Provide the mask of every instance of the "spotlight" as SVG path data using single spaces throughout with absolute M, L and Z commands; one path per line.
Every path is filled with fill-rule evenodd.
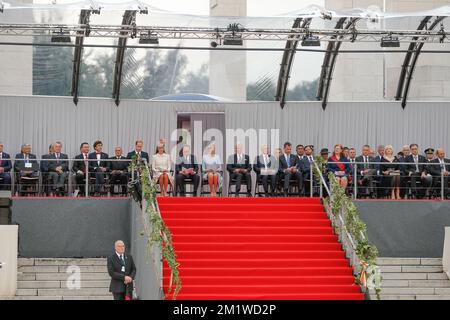
M 400 43 L 398 37 L 396 36 L 388 35 L 390 36 L 385 36 L 381 38 L 381 44 L 380 42 L 381 47 L 400 47 Z
M 62 29 L 59 31 L 53 31 L 52 33 L 51 42 L 60 43 L 70 43 L 71 41 L 70 35 L 69 31 L 63 31 Z
M 304 46 L 320 46 L 321 44 L 318 36 L 310 35 L 306 35 L 303 39 L 301 45 Z
M 210 43 L 211 47 L 216 48 L 218 45 L 219 44 L 215 41 L 213 41 Z
M 223 44 L 226 45 L 231 45 L 242 46 L 243 44 L 242 36 L 240 35 L 236 35 L 236 34 L 234 35 L 225 35 L 224 37 Z
M 139 44 L 159 44 L 159 39 L 157 35 L 153 33 L 147 32 L 149 33 L 141 33 L 140 36 L 139 40 Z

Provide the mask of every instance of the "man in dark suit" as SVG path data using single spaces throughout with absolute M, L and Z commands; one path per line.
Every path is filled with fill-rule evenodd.
M 429 182 L 428 181 L 429 186 L 426 191 L 425 194 L 426 197 L 430 198 L 432 197 L 433 183 L 432 170 L 430 170 L 432 165 L 430 164 L 434 159 L 434 153 L 436 151 L 432 148 L 428 148 L 424 150 L 425 156 L 425 164 L 424 168 L 425 172 L 425 177 Z
M 80 146 L 80 154 L 76 156 L 72 166 L 72 170 L 76 175 L 75 180 L 76 178 L 76 184 L 79 191 L 80 189 L 81 194 L 85 194 L 85 180 L 88 174 L 87 169 L 89 168 L 89 164 L 88 160 L 90 148 L 89 144 L 87 142 L 83 142 Z
M 182 155 L 178 157 L 175 167 L 175 171 L 176 185 L 177 192 L 179 191 L 181 196 L 185 196 L 185 179 L 192 179 L 194 186 L 194 191 L 193 195 L 197 196 L 198 189 L 200 181 L 199 170 L 199 166 L 197 160 L 195 156 L 191 154 L 189 145 L 184 145 L 181 151 Z
M 11 179 L 10 172 L 12 168 L 12 164 L 10 159 L 10 155 L 6 153 L 3 151 L 4 147 L 3 143 L 0 142 L 0 190 L 10 190 L 11 188 Z
M 115 253 L 107 258 L 107 269 L 111 279 L 109 291 L 113 294 L 114 300 L 125 300 L 125 296 L 127 292 L 132 292 L 133 285 L 133 281 L 136 275 L 136 267 L 134 263 L 133 259 L 131 255 L 125 253 L 125 246 L 123 241 L 119 240 L 115 242 Z
M 367 193 L 371 198 L 375 198 L 374 185 L 374 179 L 377 174 L 377 168 L 376 159 L 370 156 L 370 150 L 371 150 L 369 145 L 364 145 L 362 148 L 362 154 L 355 159 L 358 164 L 357 167 L 357 185 L 363 187 L 363 189 L 367 186 L 367 190 L 361 190 L 361 193 Z
M 16 154 L 15 158 L 16 158 L 14 165 L 14 169 L 18 174 L 20 178 L 27 177 L 31 178 L 35 178 L 39 176 L 39 164 L 34 154 L 31 154 L 31 144 L 23 144 L 21 148 L 21 153 Z
M 445 153 L 444 149 L 440 148 L 436 150 L 436 158 L 431 162 L 430 169 L 432 173 L 433 177 L 434 185 L 441 185 L 443 180 L 444 198 L 449 198 L 449 186 L 450 178 L 449 180 L 450 172 L 450 159 L 445 158 Z
M 412 196 L 415 198 L 422 198 L 424 195 L 424 190 L 428 190 L 433 180 L 426 176 L 426 158 L 419 154 L 419 149 L 418 145 L 414 143 L 410 145 L 411 154 L 405 157 L 404 160 L 407 164 L 405 167 L 405 174 L 410 177 L 411 185 Z M 417 186 L 418 181 L 420 184 L 418 190 Z
M 126 160 L 127 158 L 122 155 L 122 149 L 119 145 L 115 149 L 115 156 L 108 158 L 115 161 L 109 161 L 110 180 L 112 188 L 111 189 L 111 193 L 114 193 L 114 186 L 119 185 L 121 189 L 121 194 L 126 194 L 126 187 L 128 180 L 128 174 L 127 174 L 129 162 L 127 161 L 118 161 L 121 160 Z
M 49 162 L 47 161 L 53 153 L 53 144 L 49 145 L 48 154 L 42 155 L 42 159 L 40 165 L 40 170 L 43 174 L 43 177 L 47 175 L 49 171 L 48 168 L 48 164 Z
M 245 180 L 247 184 L 247 196 L 250 197 L 251 195 L 251 172 L 252 168 L 249 160 L 249 156 L 243 153 L 241 144 L 236 144 L 235 149 L 235 154 L 229 156 L 227 163 L 227 170 L 230 175 L 230 179 L 236 180 L 235 191 L 236 198 L 239 194 L 241 187 L 242 180 Z
M 142 151 L 143 145 L 143 141 L 141 140 L 137 140 L 135 143 L 135 149 L 127 154 L 127 159 L 131 159 L 130 160 L 135 156 L 137 156 L 138 159 L 146 159 L 148 165 L 150 164 L 149 160 L 149 156 L 147 152 Z
M 93 145 L 95 151 L 89 154 L 89 160 L 97 160 L 95 161 L 89 161 L 89 172 L 95 174 L 95 185 L 94 187 L 95 195 L 100 195 L 102 187 L 105 184 L 106 174 L 109 168 L 107 160 L 109 157 L 107 153 L 102 152 L 103 143 L 98 139 Z
M 68 176 L 69 166 L 68 158 L 67 154 L 61 153 L 62 146 L 62 142 L 57 142 L 53 144 L 53 153 L 49 155 L 48 168 L 49 176 L 53 183 L 51 190 L 51 192 L 56 193 L 60 195 L 64 192 L 64 188 Z
M 297 182 L 299 195 L 302 193 L 303 183 L 303 179 L 302 174 L 299 163 L 299 158 L 291 153 L 292 149 L 292 145 L 289 141 L 284 144 L 284 154 L 280 156 L 279 171 L 282 177 L 284 177 L 284 187 L 283 185 L 284 196 L 288 196 L 289 186 L 291 179 L 293 179 Z
M 262 153 L 258 156 L 256 158 L 253 168 L 257 175 L 257 181 L 261 181 L 263 185 L 264 192 L 266 197 L 275 196 L 276 181 L 278 169 L 278 162 L 274 156 L 269 154 L 269 150 L 267 144 L 262 144 L 261 149 Z M 269 192 L 269 180 L 270 182 L 270 195 Z
M 304 147 L 305 154 L 303 158 L 300 162 L 300 167 L 302 172 L 305 190 L 309 191 L 310 193 L 310 182 L 309 182 L 312 177 L 313 180 L 313 184 L 315 184 L 314 177 L 314 172 L 312 176 L 311 175 L 311 168 L 314 168 L 313 161 L 314 163 L 314 159 L 313 152 L 314 150 L 312 145 L 308 145 Z
M 302 161 L 305 155 L 305 148 L 302 144 L 298 144 L 296 147 L 296 153 L 299 160 L 300 161 Z

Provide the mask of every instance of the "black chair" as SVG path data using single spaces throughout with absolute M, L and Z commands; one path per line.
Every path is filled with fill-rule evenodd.
M 248 194 L 247 189 L 247 177 L 244 175 L 241 181 L 241 190 L 240 190 L 236 193 L 239 195 L 246 195 Z M 234 194 L 237 192 L 231 192 L 231 188 L 233 185 L 236 189 L 236 185 L 237 179 L 235 178 L 231 178 L 231 176 L 228 172 L 228 185 L 227 196 L 231 195 L 229 194 Z M 246 191 L 241 191 L 244 186 L 245 190 Z M 250 191 L 250 196 L 251 194 L 251 189 Z
M 18 196 L 28 196 L 32 195 L 37 196 L 42 192 L 40 192 L 41 178 L 40 172 L 37 172 L 37 175 L 29 176 L 20 176 L 20 172 L 16 173 L 17 189 Z
M 184 178 L 184 184 L 185 182 L 184 188 L 186 189 L 187 185 L 191 187 L 191 191 L 184 190 L 184 194 L 187 195 L 197 196 L 197 193 L 194 187 L 194 179 L 191 177 Z M 178 196 L 181 194 L 180 189 L 184 186 L 178 186 L 175 177 L 174 182 L 175 185 L 174 190 L 174 196 Z
M 298 184 L 297 180 L 295 177 L 291 176 L 289 183 L 288 194 L 288 196 L 299 195 Z M 284 175 L 280 175 L 278 180 L 279 182 L 279 189 L 278 187 L 281 196 L 285 195 L 284 194 L 284 185 L 285 177 Z

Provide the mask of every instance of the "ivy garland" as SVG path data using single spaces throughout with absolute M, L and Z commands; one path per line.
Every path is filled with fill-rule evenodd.
M 162 254 L 163 259 L 166 261 L 171 271 L 171 275 L 167 298 L 168 298 L 174 287 L 172 298 L 174 301 L 181 288 L 181 282 L 178 269 L 179 265 L 177 261 L 176 254 L 173 246 L 171 233 L 162 219 L 157 209 L 156 194 L 156 187 L 154 183 L 150 178 L 150 174 L 149 169 L 146 164 L 142 163 L 138 164 L 137 157 L 133 157 L 130 167 L 131 171 L 137 168 L 140 173 L 140 181 L 142 188 L 142 197 L 148 204 L 145 211 L 149 218 L 150 227 L 150 233 L 148 236 L 148 249 L 151 250 L 155 244 L 158 244 Z
M 356 248 L 355 252 L 361 263 L 356 268 L 355 282 L 360 285 L 370 289 L 374 289 L 378 300 L 380 299 L 381 287 L 381 283 L 382 279 L 380 270 L 376 263 L 378 256 L 378 249 L 373 244 L 369 243 L 367 233 L 367 226 L 360 218 L 355 205 L 345 193 L 345 189 L 340 186 L 334 174 L 330 172 L 328 177 L 333 195 L 328 201 L 333 215 L 337 217 L 342 214 L 342 209 L 345 208 L 346 212 L 344 219 L 344 223 L 347 230 L 354 240 L 356 244 Z M 321 156 L 317 156 L 315 160 L 318 166 L 323 172 L 326 164 Z M 320 183 L 320 176 L 317 167 L 314 166 L 314 175 Z

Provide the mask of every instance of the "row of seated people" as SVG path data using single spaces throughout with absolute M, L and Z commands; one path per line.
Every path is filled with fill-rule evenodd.
M 31 189 L 33 193 L 39 193 L 36 188 L 31 188 L 37 186 L 40 175 L 46 188 L 45 193 L 49 195 L 63 195 L 68 193 L 68 181 L 71 171 L 75 177 L 75 185 L 80 194 L 85 194 L 86 177 L 88 177 L 88 185 L 92 185 L 94 195 L 98 195 L 105 191 L 105 182 L 107 178 L 112 186 L 118 185 L 118 189 L 122 189 L 117 193 L 126 194 L 126 186 L 130 176 L 128 169 L 130 162 L 133 157 L 144 158 L 148 161 L 148 154 L 142 150 L 143 142 L 140 140 L 135 142 L 135 150 L 128 153 L 126 158 L 122 154 L 122 147 L 115 147 L 115 156 L 111 157 L 102 151 L 103 145 L 101 141 L 94 142 L 94 152 L 90 152 L 90 148 L 89 144 L 85 142 L 80 145 L 80 154 L 76 156 L 71 169 L 68 155 L 62 152 L 62 143 L 56 142 L 49 147 L 49 154 L 43 155 L 40 164 L 35 155 L 31 153 L 31 145 L 27 144 L 23 144 L 20 153 L 16 154 L 14 163 L 13 165 L 9 154 L 3 152 L 3 144 L 0 143 L 0 188 L 6 190 L 11 188 L 11 177 L 10 170 L 14 169 L 17 181 L 17 189 L 11 191 L 20 193 L 22 185 L 25 189 Z M 90 179 L 95 179 L 95 183 L 91 183 Z
M 374 198 L 383 198 L 387 197 L 392 199 L 413 198 L 430 198 L 434 196 L 449 198 L 450 194 L 449 182 L 450 168 L 450 160 L 445 157 L 445 151 L 441 148 L 437 149 L 435 153 L 433 148 L 426 148 L 425 155 L 421 155 L 417 143 L 402 147 L 401 153 L 395 155 L 392 145 L 378 146 L 378 156 L 372 157 L 370 146 L 366 145 L 362 147 L 362 155 L 357 157 L 355 148 L 348 148 L 348 155 L 345 154 L 342 145 L 335 145 L 331 158 L 324 154 L 327 166 L 323 168 L 323 173 L 333 172 L 337 178 L 341 186 L 347 189 L 349 193 L 355 191 L 355 183 L 361 194 Z
M 430 196 L 431 188 L 440 185 L 442 176 L 444 189 L 448 197 L 448 184 L 449 160 L 445 158 L 445 152 L 441 149 L 436 150 L 436 158 L 433 158 L 434 149 L 429 148 L 425 151 L 426 157 L 420 155 L 416 144 L 402 148 L 403 158 L 394 156 L 392 146 L 378 146 L 378 156 L 373 157 L 373 150 L 367 145 L 363 146 L 361 156 L 357 157 L 355 148 L 344 148 L 340 145 L 336 145 L 331 158 L 327 149 L 321 149 L 320 156 L 325 164 L 323 171 L 325 178 L 328 171 L 333 172 L 343 187 L 352 189 L 356 180 L 356 186 L 372 197 L 384 197 L 389 194 L 392 198 L 400 198 L 405 185 L 409 185 L 414 197 Z M 84 194 L 87 167 L 90 179 L 95 180 L 93 194 L 101 194 L 108 176 L 111 185 L 119 185 L 122 189 L 122 193 L 126 192 L 125 187 L 131 176 L 127 171 L 130 159 L 134 156 L 146 159 L 147 163 L 151 163 L 152 175 L 155 182 L 159 184 L 162 196 L 167 196 L 169 184 L 175 189 L 175 194 L 185 195 L 185 183 L 193 183 L 194 190 L 193 195 L 197 194 L 201 178 L 209 188 L 211 196 L 217 196 L 222 187 L 223 175 L 221 158 L 216 153 L 214 144 L 210 145 L 202 160 L 200 170 L 196 157 L 190 153 L 190 146 L 184 146 L 176 162 L 174 179 L 170 156 L 165 151 L 164 141 L 160 142 L 150 162 L 148 153 L 142 151 L 143 141 L 136 141 L 134 150 L 124 157 L 120 147 L 115 147 L 115 157 L 110 157 L 102 151 L 101 140 L 94 143 L 95 152 L 90 153 L 89 143 L 82 143 L 80 147 L 81 153 L 75 157 L 72 168 L 78 189 Z M 292 145 L 286 141 L 283 150 L 277 149 L 271 155 L 267 145 L 261 146 L 261 153 L 251 165 L 249 156 L 243 153 L 241 144 L 235 145 L 235 153 L 229 157 L 226 166 L 231 184 L 235 184 L 235 195 L 240 193 L 242 182 L 247 185 L 247 195 L 250 196 L 252 183 L 251 174 L 252 169 L 257 174 L 257 183 L 263 186 L 265 195 L 270 196 L 277 194 L 288 195 L 293 185 L 297 195 L 305 194 L 311 183 L 311 164 L 314 160 L 314 147 L 298 145 L 296 149 L 297 154 L 292 154 Z M 63 194 L 69 171 L 68 155 L 61 153 L 62 144 L 58 142 L 51 146 L 49 154 L 44 156 L 39 170 L 50 180 L 49 193 Z M 19 180 L 24 177 L 34 178 L 38 173 L 36 157 L 32 154 L 30 145 L 24 144 L 20 154 L 16 155 L 14 168 Z M 9 157 L 3 150 L 4 145 L 0 144 L 0 182 L 2 187 L 8 186 L 10 179 L 8 172 L 11 168 Z

